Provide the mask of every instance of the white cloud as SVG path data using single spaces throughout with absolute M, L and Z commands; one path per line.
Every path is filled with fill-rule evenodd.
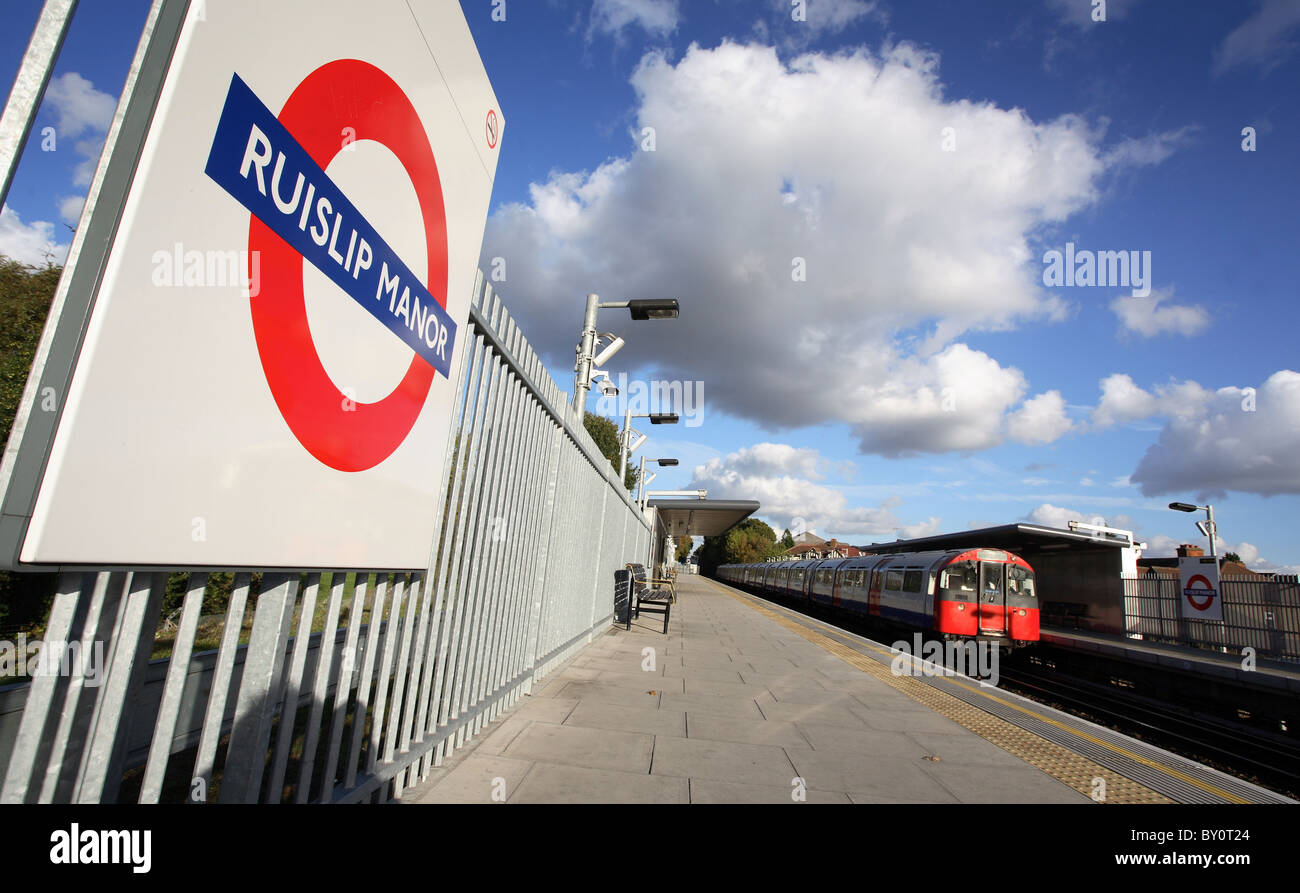
M 1208 328 L 1210 321 L 1209 313 L 1201 306 L 1162 303 L 1173 299 L 1173 288 L 1153 290 L 1149 296 L 1121 296 L 1111 302 L 1110 307 L 1120 319 L 1123 332 L 1131 332 L 1146 338 L 1168 333 L 1189 336 L 1201 334 Z
M 635 25 L 652 35 L 665 36 L 674 31 L 679 20 L 678 0 L 594 0 L 588 36 L 597 31 L 618 35 L 623 29 Z
M 1213 71 L 1216 76 L 1242 65 L 1257 65 L 1266 73 L 1284 61 L 1296 47 L 1296 41 L 1290 38 L 1295 29 L 1300 26 L 1300 5 L 1293 0 L 1263 0 L 1258 10 L 1228 35 L 1214 53 Z
M 44 99 L 55 116 L 56 138 L 60 141 L 75 139 L 84 133 L 101 134 L 106 132 L 112 120 L 118 100 L 111 95 L 94 88 L 93 83 L 75 72 L 69 72 L 50 80 Z
M 1099 430 L 1115 425 L 1160 416 L 1189 418 L 1198 416 L 1212 397 L 1212 393 L 1194 381 L 1172 382 L 1167 385 L 1159 385 L 1149 392 L 1137 386 L 1127 374 L 1116 373 L 1101 381 L 1102 397 L 1097 406 L 1092 410 L 1091 419 L 1094 429 Z
M 760 513 L 778 532 L 786 528 L 794 529 L 796 518 L 801 519 L 803 527 L 825 537 L 887 536 L 892 539 L 902 530 L 925 530 L 939 525 L 938 517 L 906 528 L 893 512 L 898 500 L 888 500 L 878 508 L 850 506 L 845 494 L 836 488 L 817 483 L 830 462 L 813 449 L 800 449 L 781 444 L 765 443 L 739 450 L 696 467 L 688 489 L 707 489 L 710 498 L 758 500 L 761 506 Z
M 1073 509 L 1061 507 L 1048 503 L 1042 503 L 1025 516 L 1025 520 L 1036 525 L 1062 529 L 1068 529 L 1069 521 L 1079 521 L 1084 523 L 1102 526 L 1108 526 L 1104 517 L 1094 512 L 1086 513 Z
M 53 115 L 57 151 L 70 144 L 79 159 L 73 172 L 73 185 L 88 188 L 98 163 L 107 130 L 111 123 L 116 110 L 117 100 L 114 96 L 96 89 L 92 82 L 75 72 L 69 72 L 51 80 L 42 105 Z M 69 216 L 61 208 L 64 218 Z
M 1284 565 L 1273 562 L 1262 556 L 1257 546 L 1245 541 L 1233 545 L 1221 537 L 1216 537 L 1216 549 L 1220 557 L 1232 552 L 1237 554 L 1248 569 L 1255 571 L 1288 574 L 1300 574 L 1300 565 Z M 1150 537 L 1143 538 L 1149 547 L 1142 552 L 1142 558 L 1168 558 L 1176 556 L 1178 545 L 1189 544 L 1206 548 L 1205 538 L 1200 536 L 1185 537 L 1180 540 L 1160 533 Z
M 1169 420 L 1156 443 L 1149 448 L 1131 477 L 1145 496 L 1169 493 L 1196 493 L 1199 500 L 1219 496 L 1230 490 L 1268 495 L 1300 492 L 1300 373 L 1286 369 L 1273 374 L 1256 392 L 1234 387 L 1223 387 L 1199 403 L 1184 406 L 1184 413 Z
M 742 474 L 755 475 L 795 475 L 811 480 L 823 480 L 829 466 L 835 464 L 823 458 L 815 448 L 797 448 L 789 445 L 765 442 L 741 449 L 726 456 L 726 463 L 732 469 Z
M 48 260 L 58 264 L 64 263 L 70 244 L 56 242 L 54 224 L 46 221 L 35 221 L 30 224 L 24 224 L 16 212 L 6 205 L 0 212 L 0 254 L 30 266 L 43 266 Z
M 1026 401 L 1023 406 L 1009 417 L 1009 429 L 1012 439 L 1028 445 L 1042 445 L 1055 441 L 1073 428 L 1073 423 L 1066 413 L 1064 399 L 1059 391 L 1052 390 Z
M 1121 141 L 1104 155 L 1107 166 L 1122 167 L 1136 167 L 1156 165 L 1170 157 L 1179 146 L 1185 143 L 1194 128 L 1184 127 L 1174 131 L 1168 131 L 1139 138 L 1128 138 Z
M 1101 381 L 1102 396 L 1097 407 L 1092 412 L 1092 422 L 1095 427 L 1101 429 L 1112 425 L 1150 417 L 1158 412 L 1159 401 L 1154 395 L 1137 386 L 1128 374 L 1113 374 Z
M 81 215 L 86 197 L 82 195 L 69 195 L 59 199 L 58 206 L 61 219 L 66 223 L 71 224 L 77 223 Z
M 1025 394 L 1025 377 L 1015 368 L 1004 368 L 986 354 L 958 343 L 929 358 L 899 356 L 883 346 L 876 357 L 859 361 L 864 369 L 854 384 L 837 390 L 845 402 L 836 415 L 850 424 L 863 452 L 899 457 L 919 452 L 966 451 L 984 449 L 1000 443 L 1005 436 L 1004 415 Z
M 942 532 L 942 519 L 937 516 L 932 516 L 924 522 L 912 525 L 904 525 L 899 529 L 902 539 L 910 539 L 936 535 Z
M 645 56 L 632 81 L 640 100 L 633 134 L 654 126 L 657 148 L 610 160 L 593 172 L 559 172 L 531 187 L 531 200 L 499 209 L 489 220 L 483 257 L 505 257 L 520 290 L 502 289 L 535 344 L 554 345 L 553 361 L 563 362 L 581 314 L 580 296 L 676 296 L 683 302 L 680 322 L 637 326 L 620 360 L 672 379 L 702 379 L 712 407 L 776 428 L 838 421 L 850 425 L 866 449 L 893 455 L 932 451 L 982 449 L 1005 440 L 1008 415 L 1029 391 L 1023 375 L 959 341 L 970 330 L 1008 330 L 1022 321 L 1058 318 L 1061 304 L 1043 291 L 1030 239 L 1041 228 L 1095 202 L 1106 166 L 1096 132 L 1075 115 L 1037 123 L 1020 110 L 944 99 L 935 57 L 908 44 L 834 55 L 806 54 L 784 64 L 773 48 L 725 43 L 713 50 L 692 46 L 675 66 L 656 53 Z M 942 151 L 943 128 L 955 128 L 957 152 Z M 957 387 L 956 410 L 945 409 L 943 387 Z M 608 310 L 601 324 L 623 324 Z

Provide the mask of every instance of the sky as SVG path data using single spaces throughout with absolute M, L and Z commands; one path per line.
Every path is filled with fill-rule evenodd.
M 634 411 L 678 411 L 678 426 L 649 428 L 639 456 L 679 458 L 679 467 L 661 469 L 651 489 L 706 489 L 710 498 L 753 499 L 776 532 L 808 530 L 858 545 L 1021 521 L 1063 526 L 1071 519 L 1134 530 L 1154 557 L 1204 539 L 1170 501 L 1214 503 L 1222 550 L 1237 551 L 1253 569 L 1300 571 L 1300 356 L 1296 346 L 1300 175 L 1300 0 L 1008 0 L 954 3 L 835 0 L 462 0 L 461 4 L 507 121 L 480 263 L 561 386 L 568 388 L 585 299 L 679 298 L 679 320 L 633 323 L 624 310 L 601 310 L 598 328 L 628 342 L 607 365 L 621 400 L 591 398 L 588 408 L 620 419 L 630 397 Z M 33 264 L 65 253 L 146 12 L 144 0 L 84 0 L 75 20 L 0 221 L 0 252 Z M 11 84 L 41 2 L 6 0 L 7 27 L 0 35 L 0 78 Z

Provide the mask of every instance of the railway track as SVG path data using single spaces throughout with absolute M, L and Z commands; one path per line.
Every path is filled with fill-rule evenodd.
M 1005 661 L 999 671 L 999 687 L 1092 721 L 1294 798 L 1300 793 L 1300 745 L 1260 730 L 1182 711 L 1174 707 L 1127 695 L 1114 688 L 1037 669 L 1028 655 L 1024 662 L 1008 668 Z

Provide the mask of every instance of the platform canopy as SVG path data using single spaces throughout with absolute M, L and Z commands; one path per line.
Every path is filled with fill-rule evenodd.
M 1018 523 L 886 543 L 873 543 L 864 548 L 871 553 L 922 552 L 985 547 L 996 547 L 1025 556 L 1047 551 L 1088 550 L 1098 547 L 1122 548 L 1131 545 L 1126 537 L 1085 530 L 1074 531 L 1031 524 Z
M 717 536 L 725 533 L 758 510 L 760 505 L 757 501 L 741 500 L 720 500 L 673 498 L 649 499 L 648 505 L 658 510 L 659 523 L 665 535 L 674 536 Z

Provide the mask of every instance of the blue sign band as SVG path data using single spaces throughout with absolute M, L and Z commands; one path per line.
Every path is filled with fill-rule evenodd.
M 240 78 L 233 76 L 204 172 L 446 378 L 448 379 L 457 326 L 440 304 L 285 127 Z

